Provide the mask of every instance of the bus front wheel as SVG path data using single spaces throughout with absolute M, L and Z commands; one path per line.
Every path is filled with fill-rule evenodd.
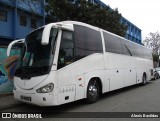
M 100 93 L 99 86 L 96 80 L 91 80 L 88 84 L 87 91 L 87 95 L 86 102 L 89 103 L 93 103 L 97 101 L 99 97 L 99 91 Z

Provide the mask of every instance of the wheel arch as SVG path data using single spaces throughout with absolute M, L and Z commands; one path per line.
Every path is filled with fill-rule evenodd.
M 91 77 L 88 82 L 87 84 L 87 88 L 88 86 L 89 82 L 92 81 L 96 80 L 99 86 L 100 94 L 102 94 L 103 84 L 102 86 L 102 81 L 100 77 Z M 85 93 L 86 92 L 87 95 L 87 89 L 86 89 Z
M 142 79 L 144 75 L 145 76 L 147 80 L 147 73 L 145 72 L 143 72 Z
M 143 72 L 142 76 L 142 80 L 141 85 L 144 86 L 146 85 L 147 81 L 147 73 L 145 72 Z M 145 76 L 145 80 L 144 82 L 144 78 Z

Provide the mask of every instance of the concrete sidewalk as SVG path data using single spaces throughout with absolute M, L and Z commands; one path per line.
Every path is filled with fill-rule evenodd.
M 21 102 L 15 100 L 13 95 L 11 92 L 10 94 L 0 95 L 0 111 L 10 108 L 15 107 L 21 104 Z

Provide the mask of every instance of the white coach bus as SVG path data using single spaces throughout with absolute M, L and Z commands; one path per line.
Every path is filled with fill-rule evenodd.
M 152 78 L 153 74 L 153 66 L 152 55 L 151 51 L 143 46 L 127 40 L 123 38 L 94 26 L 89 25 L 84 23 L 72 21 L 62 21 L 64 22 L 53 23 L 49 24 L 37 29 L 26 36 L 25 40 L 16 40 L 12 42 L 8 47 L 7 54 L 9 57 L 12 45 L 16 43 L 24 43 L 19 62 L 19 66 L 15 72 L 14 81 L 14 98 L 20 101 L 37 105 L 42 106 L 46 106 L 59 105 L 70 102 L 85 98 L 87 102 L 92 103 L 96 102 L 98 100 L 100 93 L 103 93 L 122 88 L 132 85 L 137 84 L 141 84 L 145 85 Z

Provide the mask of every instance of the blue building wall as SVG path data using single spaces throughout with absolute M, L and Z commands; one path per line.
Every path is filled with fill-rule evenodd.
M 33 4 L 34 3 L 30 3 L 30 5 L 21 1 L 22 0 L 0 0 L 0 11 L 5 11 L 7 14 L 7 21 L 4 21 L 0 20 L 0 43 L 7 43 L 15 39 L 23 38 L 31 31 L 36 28 L 45 24 L 45 15 L 44 4 L 44 0 L 38 0 L 38 2 Z M 20 25 L 20 15 L 22 15 L 26 17 L 26 25 L 24 26 Z M 36 19 L 36 27 L 31 27 L 31 20 L 32 18 Z
M 7 12 L 7 21 L 0 21 L 0 28 L 1 26 L 0 33 L 0 43 L 5 42 L 9 42 L 15 39 L 24 38 L 26 35 L 28 33 L 34 29 L 36 29 L 31 27 L 31 16 L 33 12 L 33 10 L 36 15 L 37 21 L 37 27 L 41 26 L 45 24 L 45 15 L 44 4 L 44 0 L 38 0 L 39 2 L 33 5 L 34 4 L 30 4 L 30 6 L 20 0 L 0 0 L 0 10 L 3 10 Z M 141 34 L 141 30 L 132 23 L 126 19 L 127 18 L 122 17 L 120 22 L 126 24 L 128 27 L 128 31 L 127 29 L 125 38 L 135 42 L 141 44 L 142 40 Z M 26 16 L 27 20 L 27 25 L 25 26 L 21 26 L 20 23 L 20 14 L 24 14 Z M 88 2 L 99 5 L 102 7 L 105 7 L 108 6 L 99 0 L 88 0 Z M 4 28 L 6 29 L 1 29 Z M 73 1 L 75 0 L 71 0 Z M 36 4 L 36 8 L 35 6 Z
M 123 17 L 121 19 L 121 24 L 122 22 L 125 26 L 126 24 L 128 28 L 126 34 L 125 38 L 134 42 L 139 43 L 137 44 L 142 44 L 142 40 L 141 29 L 140 29 L 133 24 Z

